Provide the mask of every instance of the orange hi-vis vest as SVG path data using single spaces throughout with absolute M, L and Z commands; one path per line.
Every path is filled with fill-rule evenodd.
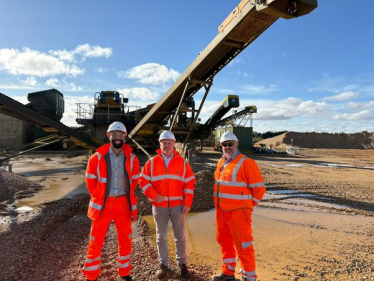
M 98 218 L 104 206 L 109 193 L 110 185 L 110 172 L 107 163 L 110 163 L 109 154 L 110 144 L 105 144 L 97 149 L 97 152 L 91 156 L 88 162 L 85 178 L 88 190 L 91 196 L 87 216 L 92 219 Z M 125 190 L 128 201 L 131 208 L 133 219 L 136 219 L 137 209 L 137 199 L 134 192 L 138 182 L 140 167 L 138 159 L 132 151 L 131 147 L 123 143 L 123 150 L 125 157 L 125 175 L 124 180 L 129 182 L 124 183 L 127 190 Z
M 171 159 L 167 168 L 164 162 L 164 160 L 161 154 L 161 150 L 157 150 L 158 155 L 155 156 L 149 160 L 146 163 L 139 178 L 139 183 L 142 189 L 143 193 L 147 196 L 154 206 L 161 207 L 175 207 L 183 204 L 188 207 L 191 207 L 194 195 L 194 191 L 195 177 L 191 168 L 184 158 L 181 157 L 178 151 L 174 150 L 172 159 Z M 161 204 L 155 201 L 158 195 L 162 195 L 164 200 Z
M 215 207 L 219 206 L 222 210 L 231 210 L 243 208 L 248 208 L 253 210 L 253 207 L 257 205 L 264 196 L 266 188 L 260 171 L 255 161 L 242 154 L 239 154 L 224 167 L 224 156 L 219 161 L 214 176 L 215 177 L 214 192 L 214 197 Z

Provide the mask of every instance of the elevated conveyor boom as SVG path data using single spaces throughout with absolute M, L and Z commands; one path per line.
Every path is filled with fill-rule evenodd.
M 92 150 L 96 150 L 102 143 L 95 139 L 89 135 L 80 133 L 73 129 L 61 123 L 47 117 L 35 111 L 16 101 L 1 93 L 0 94 L 0 112 L 18 119 L 32 123 L 43 128 L 43 130 L 49 132 L 53 133 L 62 137 L 66 136 L 70 141 L 74 142 L 77 146 L 81 146 Z
M 231 61 L 280 17 L 289 19 L 307 14 L 317 7 L 317 0 L 298 0 L 294 1 L 286 0 L 243 0 L 234 10 L 231 15 L 227 18 L 219 28 L 220 32 L 203 51 L 200 52 L 198 56 L 166 93 L 159 102 L 154 105 L 151 109 L 129 134 L 129 138 L 139 138 L 155 134 L 160 125 L 175 111 L 181 99 L 185 100 L 193 95 L 208 83 L 212 83 L 214 76 L 225 66 Z

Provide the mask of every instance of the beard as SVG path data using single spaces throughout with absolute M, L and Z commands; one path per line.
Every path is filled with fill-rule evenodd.
M 114 148 L 118 149 L 121 148 L 124 142 L 123 140 L 112 140 L 111 142 Z

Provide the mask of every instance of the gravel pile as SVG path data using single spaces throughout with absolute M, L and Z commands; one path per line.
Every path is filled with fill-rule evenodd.
M 4 170 L 0 169 L 0 202 L 8 203 L 12 203 L 16 199 L 24 198 L 25 197 L 30 197 L 34 193 L 42 188 L 43 186 L 26 178 Z
M 196 182 L 195 187 L 195 194 L 193 203 L 191 207 L 191 212 L 202 211 L 206 211 L 214 208 L 213 195 L 214 173 L 208 170 L 206 170 L 195 173 Z M 137 204 L 139 214 L 144 215 L 152 215 L 152 206 L 147 197 L 142 192 L 141 188 L 136 188 L 135 193 L 138 199 L 138 206 Z

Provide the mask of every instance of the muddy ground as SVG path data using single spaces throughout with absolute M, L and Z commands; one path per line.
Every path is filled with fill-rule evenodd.
M 268 193 L 254 213 L 253 222 L 257 260 L 257 272 L 261 281 L 276 280 L 374 280 L 374 150 L 344 150 L 302 149 L 299 156 L 277 155 L 252 155 L 259 165 L 268 187 Z M 15 177 L 25 174 L 28 178 L 22 177 L 22 184 L 31 179 L 30 191 L 39 192 L 28 200 L 18 198 L 13 186 L 4 191 L 6 173 L 2 173 L 1 189 L 6 198 L 0 198 L 4 211 L 0 226 L 0 280 L 84 280 L 80 270 L 84 262 L 90 226 L 90 222 L 86 215 L 88 196 L 75 191 L 77 186 L 82 190 L 83 173 L 88 156 L 34 156 L 12 160 Z M 199 254 L 190 254 L 189 266 L 191 273 L 189 280 L 209 280 L 213 274 L 219 270 L 220 257 L 219 250 L 214 240 L 214 211 L 191 215 L 188 220 L 195 241 L 188 241 L 188 247 L 194 246 Z M 142 218 L 134 226 L 133 276 L 136 281 L 158 280 L 153 276 L 158 263 L 152 234 L 147 223 Z M 193 167 L 195 172 L 202 170 L 199 174 L 194 210 L 210 209 L 212 201 L 209 192 L 213 167 L 220 154 L 206 153 Z M 117 249 L 115 227 L 110 227 L 104 247 L 102 258 L 102 274 L 99 280 L 116 280 L 115 262 Z M 60 200 L 51 190 L 56 190 L 57 186 L 51 188 L 56 182 L 71 188 Z M 9 208 L 12 198 L 18 200 L 20 205 L 34 205 L 32 210 L 24 212 L 16 211 L 14 206 Z M 149 214 L 149 204 L 140 197 L 139 207 L 144 215 Z M 173 262 L 172 270 L 164 280 L 180 280 Z M 28 193 L 23 187 L 20 195 Z

